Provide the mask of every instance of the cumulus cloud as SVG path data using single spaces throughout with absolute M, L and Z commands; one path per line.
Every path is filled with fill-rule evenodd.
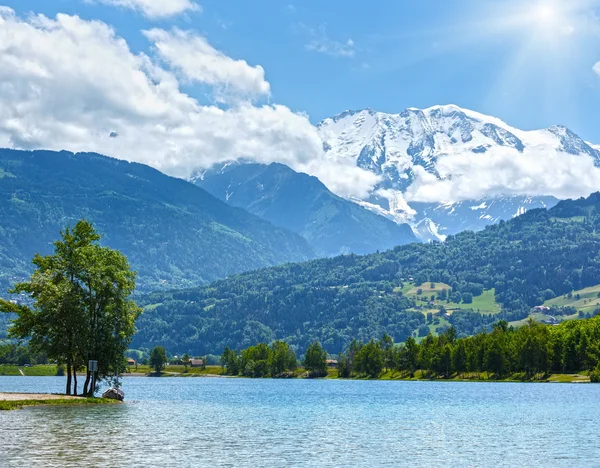
M 27 149 L 39 148 L 78 151 L 92 151 L 123 159 L 148 164 L 174 176 L 188 177 L 196 170 L 221 162 L 241 158 L 266 163 L 277 161 L 319 177 L 333 190 L 342 195 L 364 196 L 374 181 L 370 174 L 351 166 L 339 168 L 323 160 L 322 140 L 306 115 L 297 113 L 282 105 L 255 105 L 243 99 L 225 108 L 203 105 L 180 89 L 178 70 L 216 87 L 229 87 L 243 94 L 249 90 L 268 90 L 260 69 L 227 58 L 194 35 L 189 35 L 200 48 L 199 58 L 211 52 L 216 59 L 198 68 L 171 60 L 173 69 L 164 67 L 156 57 L 133 53 L 124 39 L 105 23 L 62 14 L 52 18 L 41 15 L 23 19 L 7 8 L 0 8 L 0 147 Z M 156 31 L 148 36 L 163 45 L 174 37 L 177 44 L 188 33 Z M 233 77 L 232 69 L 247 75 L 242 79 Z M 164 60 L 171 52 L 159 52 Z M 185 51 L 194 57 L 193 46 Z
M 420 167 L 414 167 L 415 180 L 406 193 L 406 200 L 428 202 L 474 200 L 488 196 L 503 195 L 525 195 L 536 196 L 547 195 L 559 198 L 570 198 L 589 195 L 600 187 L 600 168 L 595 167 L 593 159 L 586 155 L 574 155 L 552 150 L 537 152 L 527 150 L 522 154 L 512 149 L 499 148 L 493 149 L 482 155 L 468 152 L 440 157 L 435 168 L 443 175 L 440 180 Z
M 152 41 L 160 57 L 187 79 L 215 87 L 220 100 L 226 101 L 233 96 L 237 98 L 244 98 L 270 95 L 270 85 L 265 79 L 264 69 L 260 66 L 250 66 L 245 60 L 235 60 L 212 47 L 205 38 L 193 33 L 176 29 L 170 32 L 158 29 L 154 29 L 144 32 L 147 38 Z
M 200 11 L 201 7 L 196 3 L 190 0 L 88 0 L 104 4 L 132 9 L 141 12 L 146 16 L 150 18 L 161 18 L 176 15 L 188 11 Z
M 600 62 L 598 62 L 594 65 L 593 70 L 598 76 L 600 76 Z

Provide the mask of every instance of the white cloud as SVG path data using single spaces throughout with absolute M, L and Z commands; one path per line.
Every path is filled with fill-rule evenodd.
M 307 50 L 325 54 L 329 56 L 350 58 L 355 56 L 356 48 L 354 41 L 350 38 L 347 40 L 341 42 L 330 38 L 327 33 L 325 25 L 321 25 L 318 29 L 315 29 L 303 24 L 298 26 L 307 33 L 310 40 L 305 46 Z
M 597 62 L 593 67 L 593 71 L 599 76 L 600 76 L 600 62 Z
M 527 150 L 522 154 L 512 149 L 498 148 L 489 150 L 486 154 L 463 153 L 441 157 L 435 166 L 441 174 L 450 174 L 440 180 L 419 167 L 414 168 L 416 179 L 406 193 L 407 200 L 429 202 L 474 200 L 488 196 L 501 195 L 528 195 L 532 196 L 551 195 L 560 198 L 570 198 L 589 195 L 600 187 L 600 168 L 595 167 L 593 159 L 586 155 L 574 155 L 546 149 L 543 153 Z
M 122 159 L 148 164 L 175 176 L 188 177 L 197 169 L 217 163 L 240 158 L 266 163 L 277 161 L 318 176 L 333 190 L 342 195 L 364 196 L 373 184 L 373 176 L 355 167 L 338 167 L 323 161 L 322 141 L 306 115 L 296 113 L 281 105 L 255 106 L 243 99 L 225 109 L 215 106 L 206 106 L 181 91 L 177 74 L 161 66 L 155 58 L 131 52 L 126 41 L 105 23 L 62 14 L 49 18 L 41 15 L 25 19 L 20 18 L 7 8 L 0 8 L 0 147 L 27 149 L 43 148 L 47 149 L 97 152 Z M 229 86 L 243 94 L 249 89 L 267 89 L 260 71 L 216 53 L 215 61 L 196 69 L 189 65 L 199 79 L 216 87 Z M 201 49 L 199 56 L 214 50 L 197 36 L 191 36 Z M 231 75 L 224 63 L 243 74 L 253 70 L 241 81 Z M 162 32 L 154 35 L 170 38 L 170 34 Z M 186 63 L 174 66 L 183 72 Z M 185 52 L 194 56 L 191 48 Z M 218 71 L 210 69 L 214 63 Z
M 152 18 L 159 18 L 173 16 L 188 11 L 201 11 L 201 7 L 196 3 L 190 0 L 87 0 L 109 5 L 127 8 L 142 12 L 146 16 Z
M 147 38 L 153 42 L 158 53 L 172 68 L 180 73 L 187 79 L 209 85 L 214 87 L 220 100 L 226 101 L 232 96 L 244 98 L 270 95 L 270 85 L 265 79 L 264 69 L 260 66 L 250 66 L 245 60 L 235 60 L 212 47 L 205 38 L 193 33 L 176 29 L 170 32 L 158 29 L 154 29 L 144 32 Z

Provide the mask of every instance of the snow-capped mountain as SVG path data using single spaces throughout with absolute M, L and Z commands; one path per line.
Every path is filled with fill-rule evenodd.
M 509 219 L 529 209 L 553 206 L 558 200 L 553 197 L 506 196 L 454 203 L 406 203 L 403 193 L 415 182 L 416 172 L 421 171 L 441 180 L 450 179 L 454 174 L 443 171 L 437 163 L 443 157 L 469 154 L 486 157 L 486 153 L 502 148 L 512 151 L 517 157 L 527 151 L 542 155 L 550 151 L 591 157 L 596 166 L 600 168 L 600 147 L 585 141 L 566 127 L 556 126 L 541 130 L 523 131 L 510 126 L 499 119 L 451 105 L 420 109 L 410 108 L 399 114 L 390 114 L 375 112 L 369 109 L 360 111 L 348 111 L 323 121 L 318 126 L 327 158 L 341 163 L 349 161 L 380 176 L 382 180 L 369 197 L 360 201 L 363 206 L 399 222 L 411 222 L 413 229 L 425 239 L 439 238 L 467 229 L 477 230 L 503 219 Z

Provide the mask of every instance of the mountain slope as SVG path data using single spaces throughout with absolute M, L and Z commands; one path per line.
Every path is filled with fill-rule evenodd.
M 315 256 L 314 251 L 300 236 L 271 224 L 238 208 L 231 207 L 186 181 L 169 177 L 150 167 L 93 154 L 74 154 L 66 152 L 0 150 L 0 289 L 5 290 L 8 285 L 28 274 L 31 270 L 30 261 L 35 252 L 48 253 L 52 248 L 51 242 L 59 236 L 59 230 L 81 218 L 90 219 L 104 236 L 103 243 L 123 251 L 139 274 L 138 284 L 141 289 L 189 286 L 205 283 L 234 273 L 292 261 L 306 260 Z
M 153 294 L 146 299 L 146 312 L 139 320 L 134 346 L 139 347 L 162 344 L 174 352 L 221 352 L 224 347 L 239 348 L 261 341 L 284 339 L 302 350 L 316 338 L 332 353 L 344 349 L 353 338 L 366 340 L 381 337 L 385 331 L 397 342 L 403 341 L 425 323 L 425 313 L 434 311 L 402 292 L 413 277 L 415 282 L 408 287 L 428 289 L 431 282 L 448 284 L 447 299 L 466 307 L 486 290 L 503 308 L 496 316 L 459 310 L 446 317 L 442 311 L 438 316 L 457 327 L 460 334 L 468 333 L 499 320 L 520 320 L 528 316 L 532 307 L 569 292 L 600 283 L 600 193 L 585 199 L 560 203 L 554 208 L 532 210 L 512 220 L 491 226 L 480 232 L 466 232 L 450 237 L 444 243 L 412 244 L 382 253 L 363 256 L 352 255 L 281 266 L 235 276 L 204 288 L 168 293 Z
M 194 179 L 194 183 L 231 205 L 240 207 L 277 225 L 302 235 L 323 257 L 349 253 L 365 254 L 417 241 L 408 224 L 399 225 L 366 209 L 333 194 L 316 178 L 294 171 L 285 165 L 273 163 L 269 165 L 232 163 L 223 167 L 210 169 Z
M 437 163 L 443 156 L 475 154 L 485 158 L 488 152 L 499 149 L 513 151 L 516 157 L 528 149 L 541 156 L 550 151 L 559 151 L 569 154 L 590 156 L 600 167 L 600 150 L 565 127 L 557 126 L 542 130 L 522 131 L 510 126 L 498 119 L 450 105 L 433 107 L 428 109 L 408 109 L 399 114 L 388 114 L 365 110 L 354 112 L 348 111 L 319 123 L 319 129 L 328 158 L 334 161 L 349 161 L 380 176 L 382 180 L 368 199 L 363 200 L 365 206 L 374 210 L 383 209 L 391 218 L 401 221 L 410 221 L 414 224 L 430 219 L 423 211 L 436 211 L 438 204 L 450 205 L 442 200 L 438 203 L 421 204 L 418 209 L 411 203 L 416 213 L 407 210 L 405 204 L 399 202 L 403 194 L 416 179 L 417 172 L 422 171 L 438 179 L 448 179 L 454 175 L 443 171 Z M 495 218 L 509 219 L 523 209 L 552 205 L 550 197 L 516 196 L 509 197 L 497 196 L 507 208 L 503 211 L 487 212 L 483 209 L 469 217 L 467 221 L 456 221 L 458 217 L 447 217 L 439 222 L 432 220 L 441 234 L 455 234 L 467 225 L 475 229 L 480 229 L 493 222 Z M 473 206 L 479 206 L 487 200 L 475 200 L 467 203 Z

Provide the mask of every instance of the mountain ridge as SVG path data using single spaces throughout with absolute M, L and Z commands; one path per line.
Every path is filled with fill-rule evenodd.
M 510 192 L 504 195 L 493 195 L 498 199 L 504 199 L 505 213 L 486 213 L 481 217 L 474 217 L 466 222 L 455 221 L 448 217 L 442 220 L 429 219 L 423 212 L 439 210 L 447 201 L 425 202 L 406 201 L 403 196 L 416 179 L 418 171 L 423 171 L 439 180 L 450 179 L 453 174 L 442 172 L 437 163 L 440 158 L 451 155 L 477 154 L 484 158 L 489 151 L 500 149 L 514 151 L 516 156 L 527 150 L 541 155 L 549 151 L 558 151 L 573 155 L 586 155 L 592 158 L 596 167 L 600 167 L 600 146 L 588 143 L 566 127 L 557 125 L 544 129 L 525 131 L 511 126 L 500 119 L 453 105 L 444 105 L 424 109 L 410 108 L 396 114 L 377 112 L 371 109 L 344 112 L 320 122 L 317 127 L 323 141 L 326 157 L 332 161 L 354 164 L 379 176 L 381 181 L 368 196 L 358 202 L 365 207 L 400 222 L 409 222 L 414 228 L 425 221 L 430 221 L 436 225 L 439 232 L 445 235 L 457 233 L 466 227 L 480 229 L 492 223 L 492 219 L 508 219 L 523 209 L 550 206 L 554 203 L 551 196 L 533 197 L 527 194 L 520 195 Z M 454 203 L 473 203 L 480 206 L 490 194 L 482 199 L 462 200 Z M 418 204 L 419 210 L 413 208 Z
M 234 162 L 216 166 L 201 173 L 191 180 L 218 198 L 234 206 L 238 206 L 279 226 L 290 230 L 304 237 L 322 257 L 351 253 L 364 254 L 395 247 L 395 246 L 418 241 L 407 224 L 398 224 L 334 194 L 316 177 L 294 171 L 289 167 L 279 163 L 264 164 Z
M 83 217 L 90 220 L 104 236 L 104 243 L 125 253 L 135 269 L 139 271 L 139 288 L 143 290 L 199 285 L 235 273 L 292 261 L 307 260 L 317 256 L 304 239 L 290 231 L 277 227 L 239 208 L 229 206 L 202 189 L 186 181 L 168 176 L 146 165 L 128 162 L 96 154 L 46 151 L 23 151 L 0 149 L 0 285 L 3 289 L 27 276 L 31 270 L 30 260 L 35 253 L 48 254 L 52 249 L 52 242 L 58 238 L 59 230 Z

